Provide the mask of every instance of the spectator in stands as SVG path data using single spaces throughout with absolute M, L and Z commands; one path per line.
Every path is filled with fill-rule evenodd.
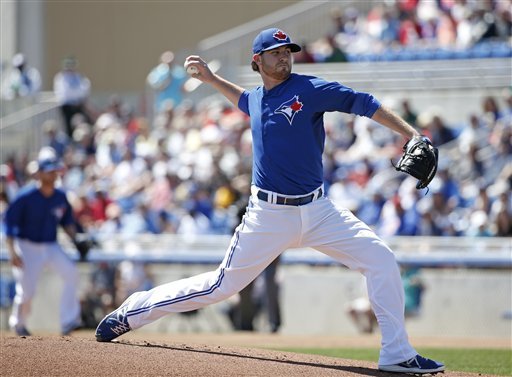
M 401 103 L 402 108 L 401 115 L 408 123 L 416 127 L 417 125 L 417 120 L 418 116 L 417 114 L 411 107 L 409 100 L 405 99 Z
M 124 115 L 122 110 L 123 106 L 123 103 L 120 97 L 116 95 L 114 95 L 109 98 L 108 108 L 98 116 L 95 123 L 95 127 L 102 129 L 106 129 L 113 125 L 124 125 Z
M 489 228 L 490 225 L 488 216 L 486 212 L 482 210 L 477 210 L 472 212 L 470 216 L 470 223 L 468 228 L 465 233 L 466 236 L 481 237 L 488 237 L 493 236 Z
M 417 234 L 417 226 L 420 217 L 415 206 L 411 205 L 405 209 L 399 197 L 395 196 L 389 200 L 384 204 L 378 228 L 378 233 L 384 236 L 412 236 Z
M 338 45 L 334 36 L 331 35 L 326 38 L 330 51 L 328 55 L 326 56 L 324 61 L 327 63 L 334 62 L 346 62 L 347 58 L 345 53 Z
M 495 16 L 495 21 L 496 35 L 501 39 L 506 39 L 512 37 L 512 13 L 510 0 L 496 3 Z
M 74 128 L 73 135 L 73 146 L 75 155 L 80 155 L 82 158 L 87 159 L 93 157 L 96 153 L 96 149 L 95 136 L 91 126 L 88 123 L 83 122 L 77 123 Z
M 184 213 L 181 217 L 179 225 L 177 229 L 177 234 L 188 236 L 201 235 L 208 234 L 210 229 L 209 222 L 208 218 L 205 215 L 194 208 L 187 208 Z
M 369 334 L 373 333 L 375 328 L 379 326 L 375 315 L 371 307 L 371 305 L 367 295 L 365 295 L 355 299 L 347 304 L 347 313 L 357 328 L 359 332 Z
M 154 279 L 148 267 L 148 263 L 139 261 L 132 260 L 131 256 L 137 255 L 141 252 L 139 243 L 134 242 L 128 242 L 125 246 L 124 252 L 127 257 L 127 259 L 123 261 L 117 266 L 116 277 L 116 290 L 115 295 L 116 305 L 120 305 L 126 298 L 134 292 L 142 290 L 150 290 L 154 285 Z
M 277 277 L 277 269 L 279 264 L 280 258 L 276 258 L 258 277 L 239 293 L 239 301 L 230 307 L 228 314 L 235 330 L 249 331 L 253 331 L 257 330 L 254 322 L 257 316 L 262 312 L 266 313 L 266 318 L 268 322 L 268 330 L 272 333 L 278 332 L 281 326 L 281 313 L 279 295 L 280 288 Z
M 90 280 L 82 300 L 82 319 L 85 328 L 95 328 L 102 318 L 109 312 L 114 309 L 116 289 L 116 265 L 102 261 L 102 262 L 92 264 L 92 272 L 90 276 Z
M 183 100 L 183 96 L 185 92 L 184 85 L 187 79 L 186 75 L 182 67 L 175 64 L 175 59 L 173 51 L 164 51 L 160 57 L 160 62 L 156 67 L 152 69 L 147 78 L 147 83 L 154 92 L 155 97 L 154 102 L 154 108 L 155 114 L 157 114 L 164 110 L 164 103 L 171 100 L 174 106 L 175 107 L 179 106 Z
M 483 99 L 482 104 L 482 108 L 484 117 L 488 117 L 489 120 L 493 122 L 499 120 L 503 115 L 496 99 L 494 96 L 487 96 Z
M 456 138 L 456 136 L 451 128 L 447 126 L 444 120 L 438 115 L 434 115 L 431 121 L 428 125 L 428 130 L 431 136 L 431 141 L 437 145 L 442 145 Z
M 90 94 L 91 84 L 89 79 L 77 70 L 78 62 L 75 57 L 70 56 L 63 59 L 62 64 L 62 69 L 54 76 L 53 86 L 54 92 L 60 107 L 68 137 L 72 140 L 74 128 L 72 121 L 73 117 L 77 114 L 81 114 L 89 124 L 90 118 L 87 109 L 87 101 Z
M 489 143 L 490 129 L 484 125 L 484 123 L 477 114 L 471 114 L 470 117 L 469 124 L 465 124 L 459 136 L 458 135 L 459 148 L 462 153 L 467 153 L 471 145 L 475 145 L 479 148 L 483 147 Z
M 512 207 L 511 203 L 510 196 L 507 192 L 502 192 L 492 205 L 490 213 L 493 223 L 494 231 L 495 235 L 499 237 L 508 237 L 512 236 Z
M 59 131 L 58 123 L 52 119 L 51 120 L 45 121 L 42 126 L 45 134 L 47 138 L 46 145 L 52 147 L 56 152 L 59 158 L 63 158 L 66 151 L 69 146 L 69 142 L 66 136 Z
M 74 200 L 70 201 L 73 209 L 73 213 L 76 220 L 78 229 L 82 232 L 93 228 L 93 222 L 92 211 L 85 191 L 80 191 Z
M 396 42 L 399 38 L 400 23 L 398 19 L 394 13 L 392 9 L 385 9 L 382 14 L 380 34 L 379 35 L 379 39 L 386 45 L 391 45 Z
M 313 55 L 310 53 L 308 44 L 304 41 L 301 45 L 301 51 L 297 53 L 294 57 L 294 62 L 297 63 L 315 63 L 315 59 Z
M 344 27 L 345 22 L 343 14 L 343 11 L 338 7 L 333 7 L 329 12 L 329 13 L 334 30 L 333 30 L 336 34 L 344 32 L 345 26 Z
M 108 207 L 112 202 L 108 195 L 105 189 L 97 186 L 94 191 L 93 197 L 90 201 L 89 205 L 91 210 L 91 215 L 96 227 L 100 226 L 103 222 L 107 220 L 107 214 L 106 212 Z
M 421 37 L 421 27 L 418 22 L 415 13 L 403 13 L 398 33 L 399 41 L 402 46 L 411 46 L 416 45 L 418 41 Z
M 150 126 L 147 121 L 140 120 L 138 124 L 138 130 L 137 134 L 133 139 L 133 150 L 135 155 L 139 157 L 146 158 L 152 158 L 156 157 L 159 151 L 159 141 L 156 133 L 150 131 Z
M 346 35 L 351 36 L 356 36 L 360 34 L 362 28 L 359 9 L 353 7 L 349 7 L 344 9 L 341 13 L 341 24 L 334 10 L 333 17 L 335 23 L 338 27 L 338 31 Z
M 39 71 L 34 67 L 28 65 L 25 55 L 21 53 L 16 53 L 12 59 L 12 68 L 5 73 L 2 74 L 2 81 L 1 86 L 2 98 L 6 100 L 12 100 L 16 98 L 35 96 L 41 90 L 41 79 Z
M 445 11 L 440 13 L 439 19 L 436 32 L 438 45 L 443 48 L 450 48 L 455 46 L 457 38 L 457 26 L 449 11 Z
M 22 186 L 25 182 L 21 178 L 17 176 L 16 171 L 15 163 L 13 157 L 8 156 L 6 163 L 0 165 L 0 181 L 3 193 L 5 192 L 9 201 L 13 199 L 17 193 L 20 187 L 19 183 L 21 179 Z
M 363 221 L 370 226 L 375 226 L 381 216 L 382 210 L 386 201 L 381 193 L 377 190 L 373 190 L 373 193 L 370 198 L 366 197 L 358 208 L 357 213 L 357 217 Z
M 426 288 L 420 276 L 420 269 L 416 267 L 401 266 L 401 271 L 402 281 L 404 288 L 405 310 L 405 318 L 418 317 L 421 313 L 422 300 L 424 292 Z
M 438 170 L 436 180 L 439 181 L 440 188 L 439 189 L 447 200 L 447 202 L 455 206 L 459 205 L 461 201 L 459 184 L 453 176 L 449 169 L 441 166 Z
M 427 209 L 419 208 L 420 214 L 420 218 L 418 222 L 417 229 L 417 234 L 415 235 L 422 236 L 442 236 L 442 229 L 438 226 L 433 218 L 432 214 L 430 213 L 428 207 Z
M 484 164 L 482 160 L 478 155 L 479 148 L 474 144 L 470 144 L 467 153 L 463 154 L 464 158 L 460 162 L 458 166 L 458 173 L 461 178 L 476 181 L 485 177 L 486 171 Z
M 123 210 L 117 203 L 113 202 L 106 206 L 105 212 L 106 216 L 106 220 L 99 225 L 98 229 L 98 233 L 103 235 L 107 237 L 110 235 L 120 234 L 122 227 L 122 222 Z

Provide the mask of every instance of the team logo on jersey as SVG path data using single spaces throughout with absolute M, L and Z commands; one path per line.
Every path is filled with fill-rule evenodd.
M 274 39 L 278 40 L 279 41 L 283 41 L 287 40 L 288 36 L 282 31 L 281 30 L 277 30 L 273 35 Z
M 300 96 L 296 95 L 294 97 L 280 105 L 276 111 L 275 109 L 275 113 L 281 114 L 285 116 L 291 126 L 293 121 L 293 120 L 296 115 L 299 111 L 302 111 L 303 105 L 303 103 L 299 101 L 299 97 Z
M 55 218 L 60 221 L 64 215 L 66 208 L 63 206 L 59 206 L 61 207 L 54 207 L 52 211 Z

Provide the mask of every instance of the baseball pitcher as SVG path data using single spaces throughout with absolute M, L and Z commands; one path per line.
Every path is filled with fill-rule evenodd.
M 161 285 L 149 291 L 134 293 L 116 310 L 104 318 L 96 330 L 96 340 L 109 341 L 129 331 L 146 325 L 169 313 L 193 310 L 228 298 L 246 286 L 277 257 L 288 248 L 310 247 L 328 255 L 353 270 L 360 271 L 367 278 L 368 296 L 382 332 L 382 345 L 379 358 L 379 369 L 392 372 L 424 374 L 444 371 L 444 365 L 419 355 L 409 343 L 404 324 L 404 294 L 399 270 L 393 253 L 373 231 L 346 209 L 337 209 L 324 193 L 322 155 L 326 136 L 323 121 L 323 113 L 336 111 L 368 117 L 413 141 L 406 144 L 405 151 L 411 155 L 400 162 L 396 167 L 415 174 L 422 183 L 419 188 L 426 186 L 435 173 L 437 154 L 429 141 L 370 94 L 357 92 L 337 82 L 329 82 L 317 77 L 292 73 L 293 53 L 302 50 L 284 31 L 273 27 L 258 34 L 253 42 L 251 67 L 260 74 L 263 85 L 249 91 L 236 85 L 213 73 L 200 56 L 188 56 L 184 66 L 191 75 L 216 89 L 243 112 L 250 116 L 253 144 L 253 167 L 251 196 L 244 216 L 235 233 L 222 263 L 215 271 Z

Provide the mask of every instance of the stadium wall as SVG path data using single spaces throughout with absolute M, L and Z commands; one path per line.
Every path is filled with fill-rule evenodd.
M 51 80 L 59 68 L 61 59 L 66 55 L 75 54 L 80 63 L 80 70 L 91 79 L 94 91 L 113 90 L 119 92 L 138 90 L 144 88 L 145 79 L 151 68 L 158 63 L 159 55 L 166 50 L 184 53 L 194 48 L 200 40 L 290 5 L 297 1 L 232 1 L 219 3 L 215 1 L 145 2 L 96 2 L 69 1 L 65 2 L 46 2 L 44 7 L 45 61 L 46 70 L 43 75 L 46 90 L 51 89 Z
M 420 275 L 426 287 L 421 314 L 417 317 L 406 320 L 410 336 L 478 338 L 510 338 L 512 329 L 510 316 L 512 283 L 509 270 L 475 269 L 439 269 L 425 268 Z M 359 333 L 346 313 L 347 305 L 353 300 L 364 295 L 364 282 L 359 273 L 350 271 L 340 266 L 283 265 L 279 272 L 283 321 L 281 332 L 285 334 L 351 336 Z M 167 333 L 199 331 L 208 332 L 232 332 L 228 319 L 224 313 L 229 304 L 229 300 L 201 310 L 196 319 L 178 315 L 170 315 L 139 331 Z M 46 272 L 43 276 L 33 304 L 33 313 L 29 321 L 29 328 L 35 332 L 58 332 L 58 299 L 62 286 L 56 275 Z M 210 270 L 215 267 L 209 265 L 154 264 L 150 269 L 156 284 L 159 284 Z M 87 290 L 91 264 L 80 264 L 81 292 Z M 2 329 L 7 329 L 8 308 L 1 309 L 0 325 Z M 4 278 L 10 275 L 10 267 L 3 261 L 0 271 Z M 261 331 L 267 331 L 265 317 L 261 316 L 256 324 Z

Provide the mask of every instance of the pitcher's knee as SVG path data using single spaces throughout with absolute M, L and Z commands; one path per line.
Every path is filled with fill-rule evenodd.
M 379 244 L 374 245 L 375 249 L 375 258 L 369 270 L 371 270 L 374 272 L 381 272 L 387 274 L 395 272 L 399 272 L 399 270 L 395 255 L 394 254 L 389 247 L 388 247 L 382 242 L 377 243 Z

